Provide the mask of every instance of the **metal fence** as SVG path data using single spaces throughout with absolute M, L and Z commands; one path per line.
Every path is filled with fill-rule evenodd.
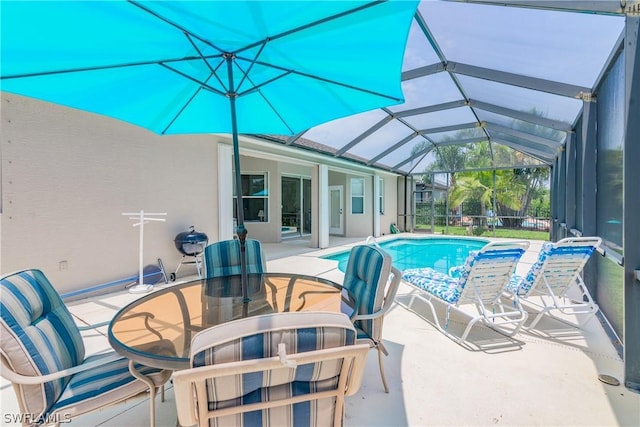
M 424 228 L 448 226 L 459 226 L 484 229 L 491 228 L 495 225 L 496 229 L 513 229 L 543 231 L 549 231 L 551 223 L 549 210 L 532 208 L 524 214 L 518 215 L 505 215 L 494 212 L 489 208 L 483 207 L 478 203 L 467 203 L 455 209 L 447 209 L 445 202 L 443 200 L 434 202 L 416 202 L 415 207 L 414 228 Z

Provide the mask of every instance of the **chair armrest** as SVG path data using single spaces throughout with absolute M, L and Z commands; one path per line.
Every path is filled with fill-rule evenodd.
M 393 276 L 392 280 L 388 287 L 384 300 L 382 307 L 377 311 L 373 313 L 369 314 L 356 315 L 353 319 L 354 321 L 359 320 L 370 320 L 375 319 L 379 317 L 384 316 L 391 307 L 395 299 L 399 286 L 402 276 L 402 272 L 396 268 L 392 266 L 391 271 Z
M 184 381 L 173 378 L 174 395 L 182 397 L 182 398 L 175 398 L 176 405 L 177 417 L 178 420 L 177 425 L 184 426 L 192 426 L 198 424 L 196 402 L 196 398 L 194 397 L 188 398 L 195 395 L 193 390 L 195 387 L 193 383 L 188 380 Z
M 209 378 L 215 378 L 235 376 L 255 372 L 266 372 L 276 369 L 295 369 L 306 364 L 328 362 L 332 363 L 337 360 L 344 361 L 342 374 L 347 376 L 345 395 L 351 395 L 357 392 L 361 385 L 367 358 L 370 348 L 369 344 L 356 344 L 286 355 L 285 360 L 292 363 L 284 365 L 280 356 L 258 359 L 252 359 L 197 367 L 174 372 L 172 377 L 179 425 L 193 425 L 204 420 L 198 420 L 198 405 L 203 405 L 203 412 L 207 412 L 207 403 L 205 399 L 198 400 L 197 392 L 206 394 L 205 380 Z M 271 398 L 266 407 L 264 402 L 247 403 L 236 406 L 218 409 L 219 416 L 235 413 L 242 413 L 264 408 L 280 406 L 278 402 L 289 404 L 335 395 L 335 391 L 325 391 L 319 392 L 313 391 L 302 395 L 275 397 Z M 290 378 L 295 378 L 295 372 Z
M 10 368 L 6 363 L 6 359 L 2 357 L 2 361 L 0 373 L 2 377 L 14 383 L 19 384 L 35 385 L 44 383 L 73 375 L 77 373 L 89 370 L 117 360 L 123 358 L 109 349 L 109 356 L 92 362 L 75 366 L 74 367 L 62 370 L 46 375 L 30 376 L 19 374 Z
M 90 330 L 109 325 L 110 321 L 103 321 L 105 322 L 100 322 L 95 324 L 87 325 L 82 325 L 84 326 L 77 325 L 79 331 L 83 332 L 89 330 Z
M 384 310 L 381 309 L 374 313 L 370 314 L 357 315 L 352 318 L 353 321 L 362 320 L 370 320 L 375 319 L 384 315 Z
M 344 396 L 351 396 L 359 391 L 364 375 L 367 355 L 368 355 L 370 348 L 369 344 L 354 344 L 352 347 L 357 348 L 357 354 L 353 361 L 352 369 L 349 375 L 348 386 Z

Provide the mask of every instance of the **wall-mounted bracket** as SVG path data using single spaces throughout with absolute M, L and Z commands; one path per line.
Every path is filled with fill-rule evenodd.
M 596 97 L 593 93 L 587 92 L 580 92 L 578 98 L 584 101 L 585 102 L 594 102 L 596 101 Z

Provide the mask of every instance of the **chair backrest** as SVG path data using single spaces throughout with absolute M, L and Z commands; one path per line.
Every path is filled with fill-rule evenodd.
M 205 247 L 203 254 L 204 276 L 206 278 L 225 276 L 237 274 L 241 274 L 240 251 L 240 243 L 238 239 L 234 239 L 212 243 Z M 253 239 L 246 239 L 245 244 L 245 257 L 247 268 L 247 273 L 262 273 L 266 271 L 266 262 L 260 241 Z
M 358 245 L 351 249 L 344 277 L 343 285 L 354 297 L 357 305 L 356 310 L 356 315 L 368 315 L 380 310 L 385 302 L 388 281 L 392 267 L 392 257 L 377 246 L 369 245 Z M 362 320 L 356 320 L 355 325 L 370 337 L 376 340 L 380 338 L 382 326 L 382 317 L 374 319 Z
M 49 281 L 40 270 L 23 270 L 0 277 L 0 302 L 1 324 L 0 344 L 3 363 L 18 374 L 31 376 L 49 374 L 81 364 L 84 360 L 85 350 L 81 335 L 70 313 Z M 38 385 L 14 385 L 23 412 L 37 416 L 46 412 L 57 400 L 68 381 L 68 377 Z
M 178 403 L 178 413 L 181 424 L 190 425 L 197 422 L 201 425 L 265 425 L 263 421 L 268 420 L 269 425 L 297 426 L 314 425 L 334 425 L 334 421 L 342 417 L 343 397 L 350 387 L 350 394 L 358 390 L 361 370 L 369 346 L 355 346 L 356 332 L 350 320 L 344 314 L 325 312 L 295 312 L 255 316 L 227 323 L 204 330 L 194 336 L 191 347 L 191 369 L 174 373 L 174 385 L 176 389 L 176 401 L 197 392 L 196 404 Z M 344 361 L 344 351 L 353 355 L 355 350 L 360 352 L 360 361 L 356 366 Z M 215 417 L 217 423 L 208 424 L 209 417 Z M 194 383 L 185 389 L 184 380 Z M 343 355 L 339 357 L 326 357 L 330 353 Z M 349 377 L 357 382 L 349 384 Z
M 521 257 L 529 246 L 529 242 L 493 242 L 486 245 L 479 251 L 471 251 L 464 265 L 458 270 L 460 274 L 458 285 L 460 296 L 458 300 L 461 303 L 467 303 L 471 301 L 480 301 L 484 304 L 490 304 L 498 299 L 507 285 Z
M 536 290 L 548 294 L 548 288 L 543 289 L 545 281 L 555 295 L 562 296 L 574 283 L 593 253 L 600 245 L 602 240 L 598 237 L 569 237 L 555 243 L 547 242 L 543 244 L 538 259 L 529 270 L 517 290 L 519 296 L 526 297 Z

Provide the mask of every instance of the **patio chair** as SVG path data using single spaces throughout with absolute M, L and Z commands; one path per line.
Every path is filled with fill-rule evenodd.
M 240 251 L 240 243 L 238 239 L 234 239 L 223 241 L 215 242 L 205 247 L 203 253 L 204 277 L 207 278 L 241 274 Z M 247 273 L 262 273 L 266 271 L 266 262 L 260 241 L 252 239 L 246 239 L 245 244 L 246 251 L 245 256 L 247 268 Z
M 447 275 L 430 268 L 407 269 L 403 273 L 402 279 L 417 289 L 409 303 L 410 308 L 417 297 L 427 304 L 431 310 L 436 328 L 456 342 L 464 346 L 468 346 L 467 338 L 473 326 L 480 321 L 487 326 L 507 336 L 513 336 L 518 332 L 527 318 L 527 314 L 516 297 L 513 302 L 503 303 L 502 296 L 519 260 L 528 247 L 528 242 L 494 242 L 486 245 L 479 251 L 471 251 L 464 265 L 451 268 Z M 471 318 L 460 336 L 456 336 L 449 331 L 450 314 L 453 309 Z M 442 326 L 433 302 L 443 303 L 446 308 L 444 323 Z M 470 304 L 475 306 L 477 314 L 463 309 Z
M 1 325 L 0 346 L 1 375 L 13 384 L 22 416 L 22 425 L 35 425 L 66 422 L 82 414 L 93 411 L 150 391 L 150 417 L 152 427 L 155 422 L 155 395 L 158 387 L 162 387 L 171 375 L 171 371 L 165 371 L 136 364 L 135 368 L 144 380 L 137 379 L 130 373 L 128 360 L 111 351 L 86 356 L 81 330 L 74 322 L 72 316 L 51 284 L 40 270 L 28 269 L 3 276 L 0 280 Z
M 240 249 L 240 241 L 235 239 L 211 243 L 205 247 L 203 253 L 204 278 L 222 278 L 228 276 L 241 274 Z M 203 308 L 208 324 L 217 324 L 235 316 L 231 313 L 225 312 L 220 305 L 215 306 L 215 302 L 219 304 L 224 304 L 222 298 L 238 295 L 241 288 L 240 282 L 230 278 L 224 287 L 213 289 L 206 287 L 204 296 L 217 297 L 216 302 L 206 297 L 203 301 Z M 253 239 L 245 239 L 245 257 L 247 274 L 266 272 L 266 261 L 260 241 Z M 252 285 L 262 286 L 262 280 L 250 280 L 249 285 L 249 290 L 252 295 L 260 290 L 252 287 Z M 272 311 L 271 306 L 267 305 L 265 299 L 265 312 Z
M 256 316 L 230 322 L 204 330 L 193 337 L 191 348 L 191 369 L 175 372 L 173 378 L 179 425 L 217 426 L 221 425 L 326 426 L 341 426 L 344 415 L 344 397 L 356 393 L 360 387 L 368 346 L 355 344 L 356 333 L 348 317 L 342 313 L 319 312 L 296 312 Z
M 592 254 L 601 245 L 601 239 L 597 237 L 571 237 L 560 240 L 556 243 L 547 242 L 543 244 L 537 260 L 524 277 L 513 275 L 507 289 L 514 293 L 523 301 L 531 304 L 541 310 L 529 325 L 525 325 L 524 329 L 528 330 L 536 327 L 539 321 L 546 315 L 578 328 L 578 324 L 556 316 L 552 312 L 557 311 L 564 314 L 575 315 L 586 314 L 585 322 L 591 319 L 598 311 L 598 306 L 594 301 L 580 275 Z M 578 297 L 573 299 L 570 295 L 574 288 L 577 284 Z
M 385 392 L 389 393 L 388 387 L 383 367 L 382 355 L 389 355 L 382 341 L 382 333 L 384 316 L 391 307 L 398 289 L 401 278 L 401 272 L 392 266 L 392 257 L 377 246 L 371 245 L 359 245 L 352 248 L 349 257 L 343 283 L 343 287 L 349 291 L 356 300 L 356 315 L 353 319 L 358 335 L 358 342 L 365 342 L 378 351 L 379 368 Z

